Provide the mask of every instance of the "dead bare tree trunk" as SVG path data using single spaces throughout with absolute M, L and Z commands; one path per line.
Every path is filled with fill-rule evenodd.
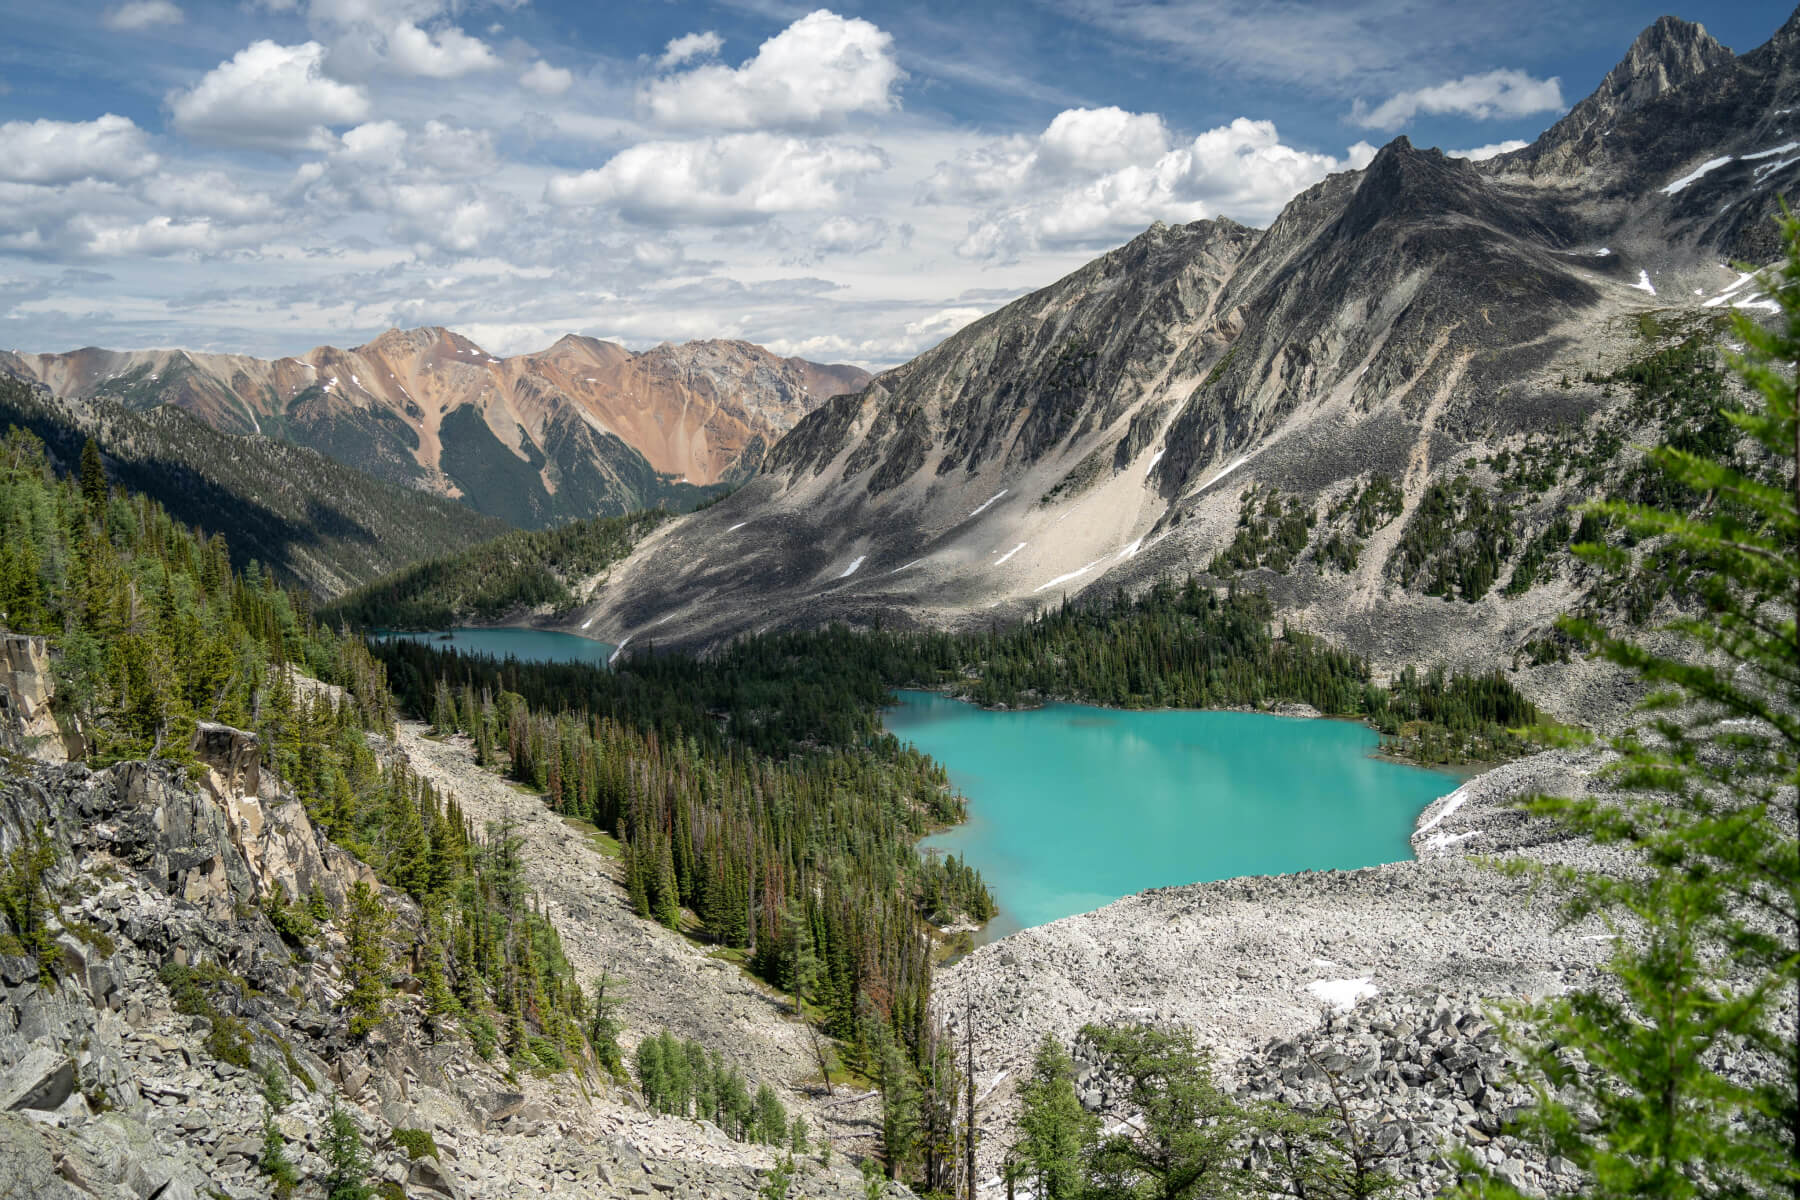
M 973 1053 L 973 1015 L 971 1002 L 966 1002 L 964 1015 L 966 1056 L 965 1075 L 966 1099 L 965 1129 L 966 1151 L 966 1200 L 975 1200 L 977 1181 L 976 1156 L 976 1086 Z

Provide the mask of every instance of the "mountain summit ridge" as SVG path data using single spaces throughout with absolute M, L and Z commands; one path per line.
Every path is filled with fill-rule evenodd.
M 1548 626 L 1569 596 L 1525 583 L 1504 604 L 1482 584 L 1474 618 L 1450 610 L 1397 556 L 1459 478 L 1539 437 L 1617 406 L 1616 394 L 1582 380 L 1624 365 L 1665 320 L 1702 321 L 1719 308 L 1760 302 L 1725 262 L 1768 254 L 1776 196 L 1800 185 L 1785 112 L 1800 108 L 1800 37 L 1733 57 L 1698 26 L 1669 18 L 1646 29 L 1597 91 L 1529 148 L 1477 164 L 1394 138 L 1363 169 L 1336 174 L 1297 195 L 1262 232 L 1220 221 L 1156 227 L 1061 279 L 967 326 L 927 352 L 809 414 L 772 450 L 763 472 L 722 503 L 660 529 L 610 572 L 603 595 L 570 624 L 614 641 L 641 635 L 664 645 L 712 645 L 743 632 L 834 621 L 956 627 L 1026 614 L 1064 595 L 1108 592 L 1201 571 L 1252 521 L 1252 499 L 1276 488 L 1312 513 L 1298 538 L 1309 571 L 1261 580 L 1285 612 L 1382 662 L 1412 661 L 1420 644 L 1483 667 Z M 1337 526 L 1382 475 L 1398 510 L 1353 537 Z M 1507 555 L 1552 524 L 1553 495 L 1525 494 Z M 1335 536 L 1339 563 L 1327 570 L 1324 544 Z

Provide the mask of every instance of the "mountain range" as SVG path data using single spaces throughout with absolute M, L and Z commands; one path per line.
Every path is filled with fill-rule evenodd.
M 437 493 L 514 525 L 535 528 L 571 519 L 668 504 L 688 506 L 755 473 L 769 447 L 829 395 L 860 389 L 869 376 L 859 368 L 816 364 L 737 341 L 700 341 L 633 352 L 611 342 L 571 335 L 540 352 L 500 358 L 447 328 L 387 331 L 366 344 L 348 349 L 322 345 L 302 355 L 271 360 L 179 350 L 114 351 L 92 348 L 49 354 L 0 353 L 0 370 L 41 384 L 62 399 L 113 401 L 135 412 L 174 405 L 221 432 L 272 437 L 308 447 L 377 479 Z
M 224 537 L 239 570 L 254 562 L 274 572 L 282 582 L 322 597 L 339 595 L 418 560 L 453 552 L 507 533 L 507 525 L 445 497 L 375 479 L 312 450 L 272 438 L 220 432 L 172 405 L 136 412 L 109 400 L 56 397 L 43 388 L 0 373 L 0 430 L 18 426 L 44 442 L 60 471 L 76 471 L 88 438 L 99 448 L 108 478 L 158 502 L 181 522 Z
M 1800 180 L 1800 17 L 1755 51 L 1734 56 L 1698 25 L 1666 17 L 1645 31 L 1599 88 L 1529 147 L 1476 163 L 1394 139 L 1365 168 L 1334 175 L 1295 197 L 1265 231 L 1221 219 L 1152 228 L 1128 244 L 963 329 L 932 350 L 813 411 L 773 448 L 761 473 L 718 505 L 660 529 L 610 572 L 603 595 L 570 623 L 602 637 L 702 646 L 751 630 L 834 621 L 955 626 L 1020 616 L 1059 599 L 1208 570 L 1269 591 L 1280 611 L 1393 667 L 1431 653 L 1485 667 L 1549 636 L 1549 624 L 1586 586 L 1561 523 L 1643 444 L 1644 418 L 1620 372 L 1695 335 L 1711 343 L 1724 313 L 1775 307 L 1733 262 L 1775 257 L 1777 200 Z M 1567 465 L 1586 455 L 1601 465 L 1584 474 Z

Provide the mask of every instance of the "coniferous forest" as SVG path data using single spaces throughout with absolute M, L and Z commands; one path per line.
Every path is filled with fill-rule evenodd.
M 576 603 L 569 585 L 573 578 L 595 572 L 628 553 L 634 544 L 671 515 L 656 508 L 618 517 L 603 517 L 575 521 L 547 530 L 516 530 L 459 552 L 427 559 L 346 594 L 320 609 L 319 618 L 326 623 L 413 629 L 434 629 L 470 621 L 494 621 L 516 610 L 547 606 L 557 611 Z
M 320 619 L 255 564 L 235 574 L 222 538 L 201 538 L 148 501 L 110 488 L 97 453 L 61 482 L 35 439 L 15 432 L 6 443 L 0 592 L 11 627 L 54 635 L 61 657 L 67 722 L 88 737 L 95 762 L 150 755 L 182 758 L 196 721 L 219 720 L 259 730 L 272 764 L 324 830 L 418 903 L 424 916 L 421 989 L 432 1019 L 525 1064 L 559 1067 L 599 1030 L 549 922 L 534 912 L 508 831 L 471 829 L 454 804 L 400 766 L 381 766 L 366 739 L 406 710 L 472 740 L 478 760 L 543 793 L 556 812 L 586 819 L 620 837 L 630 898 L 642 915 L 715 943 L 810 1012 L 866 1075 L 941 1074 L 928 1010 L 937 926 L 988 919 L 995 907 L 978 874 L 959 861 L 920 857 L 913 844 L 933 827 L 962 820 L 963 806 L 938 765 L 882 730 L 880 711 L 897 686 L 943 687 L 978 703 L 1016 705 L 1066 698 L 1123 706 L 1266 707 L 1290 702 L 1368 720 L 1421 758 L 1504 754 L 1507 730 L 1536 716 L 1502 678 L 1410 674 L 1377 687 L 1365 661 L 1293 629 L 1277 633 L 1262 595 L 1185 583 L 1054 610 L 1015 627 L 963 634 L 828 629 L 745 638 L 712 658 L 641 652 L 614 669 L 471 658 L 411 640 L 377 644 L 334 631 L 332 624 L 429 624 L 527 603 L 567 604 L 565 579 L 622 555 L 656 518 L 626 518 L 509 537 L 364 589 Z M 352 917 L 316 911 L 285 897 L 277 920 L 295 940 L 316 936 L 318 921 Z M 380 1016 L 380 986 L 350 991 L 365 1027 Z M 295 682 L 296 672 L 342 686 L 336 694 Z M 372 959 L 350 973 L 373 980 L 384 967 Z
M 1538 714 L 1502 677 L 1407 671 L 1386 688 L 1373 683 L 1366 661 L 1293 630 L 1276 637 L 1267 600 L 1255 593 L 1213 591 L 1192 580 L 1086 606 L 1065 606 L 1017 627 L 975 634 L 854 631 L 842 627 L 744 638 L 712 658 L 640 652 L 610 670 L 579 664 L 499 661 L 409 640 L 370 643 L 402 703 L 444 733 L 467 733 L 480 760 L 543 792 L 556 812 L 590 820 L 622 842 L 630 897 L 641 914 L 742 954 L 747 967 L 775 986 L 804 995 L 861 1066 L 877 1067 L 890 1040 L 919 1056 L 930 1040 L 927 1019 L 933 925 L 991 916 L 994 905 L 977 873 L 955 860 L 921 859 L 912 843 L 935 825 L 962 820 L 963 806 L 937 765 L 882 730 L 880 712 L 897 686 L 945 687 L 980 703 L 1014 705 L 1064 697 L 1124 706 L 1253 707 L 1302 702 L 1328 714 L 1364 717 L 1415 756 L 1435 761 L 1507 754 L 1517 746 L 1508 730 L 1532 723 Z
M 399 765 L 381 765 L 366 734 L 392 731 L 396 707 L 381 666 L 357 637 L 342 636 L 313 620 L 304 594 L 286 591 L 257 563 L 234 573 L 227 544 L 182 526 L 156 502 L 110 486 L 98 449 L 90 441 L 77 471 L 59 480 L 41 441 L 14 427 L 0 442 L 0 617 L 12 631 L 47 635 L 57 655 L 56 719 L 92 765 L 146 757 L 187 764 L 197 721 L 218 721 L 258 732 L 267 764 L 303 800 L 311 819 L 333 839 L 372 865 L 383 882 L 411 897 L 421 910 L 420 986 L 431 1021 L 460 1028 L 485 1055 L 500 1047 L 524 1065 L 556 1068 L 585 1049 L 587 1005 L 552 924 L 537 912 L 508 830 L 475 830 L 450 799 Z M 346 963 L 353 1031 L 380 1019 L 389 973 L 382 937 L 388 914 L 373 897 L 335 913 L 319 897 L 279 896 L 270 900 L 270 917 L 290 943 L 323 947 L 320 925 L 333 923 L 351 944 Z M 337 685 L 328 690 L 305 684 L 302 676 Z

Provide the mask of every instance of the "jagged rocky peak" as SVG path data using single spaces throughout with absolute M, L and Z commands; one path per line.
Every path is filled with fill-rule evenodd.
M 1611 115 L 1634 108 L 1733 58 L 1732 52 L 1714 39 L 1702 25 L 1671 16 L 1663 16 L 1639 35 L 1623 59 L 1602 82 L 1599 88 L 1583 104 Z
M 1701 24 L 1665 15 L 1645 29 L 1596 89 L 1518 156 L 1531 161 L 1538 169 L 1577 170 L 1586 165 L 1594 148 L 1615 121 L 1712 70 L 1733 61 L 1735 55 L 1711 36 Z
M 416 353 L 447 336 L 448 331 L 437 325 L 409 329 L 389 328 L 365 345 L 356 348 L 357 352 L 371 351 L 383 354 Z

